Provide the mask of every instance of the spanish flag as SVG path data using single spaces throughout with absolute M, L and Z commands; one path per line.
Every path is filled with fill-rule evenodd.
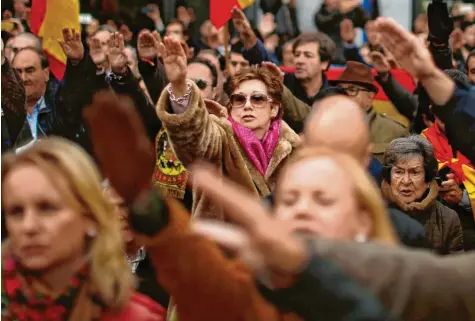
M 58 41 L 63 39 L 61 31 L 65 28 L 73 28 L 79 33 L 81 29 L 79 19 L 79 0 L 33 0 L 32 4 L 30 30 L 42 40 L 43 49 L 48 58 L 50 65 L 50 69 L 54 76 L 59 80 L 63 78 L 66 67 L 67 59 Z
M 210 19 L 213 25 L 218 29 L 225 25 L 231 17 L 231 13 L 232 9 L 236 6 L 242 9 L 246 8 L 253 4 L 255 0 L 210 0 Z

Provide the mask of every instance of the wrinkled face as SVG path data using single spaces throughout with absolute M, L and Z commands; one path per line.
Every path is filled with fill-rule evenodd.
M 203 98 L 208 99 L 214 99 L 215 92 L 212 86 L 213 84 L 213 78 L 210 69 L 206 66 L 200 63 L 190 63 L 187 68 L 187 78 L 192 80 L 197 84 L 201 91 Z
M 233 76 L 239 72 L 243 69 L 244 69 L 250 66 L 249 61 L 246 60 L 243 56 L 243 55 L 237 53 L 231 52 L 230 59 L 230 76 Z
M 294 66 L 294 56 L 292 50 L 292 43 L 287 43 L 283 45 L 283 65 L 286 66 Z
M 98 39 L 101 45 L 103 52 L 107 54 L 109 48 L 108 46 L 108 42 L 112 34 L 109 31 L 104 30 L 97 32 L 94 36 L 94 38 Z
M 134 234 L 129 224 L 128 220 L 129 210 L 126 203 L 124 199 L 119 196 L 115 191 L 115 190 L 111 188 L 107 188 L 105 192 L 106 198 L 111 202 L 115 209 L 115 211 L 120 220 L 121 224 L 121 228 L 122 234 L 123 239 L 126 244 L 134 241 Z
M 53 184 L 46 174 L 35 165 L 19 165 L 7 174 L 2 185 L 2 207 L 4 211 L 11 249 L 13 254 L 24 268 L 35 271 L 42 271 L 80 258 L 84 253 L 86 232 L 91 223 L 89 219 L 75 206 L 69 203 L 64 196 L 64 191 L 71 189 L 68 183 L 63 177 L 57 177 L 57 184 Z
M 320 59 L 319 48 L 319 43 L 306 43 L 300 45 L 295 49 L 294 56 L 294 63 L 296 68 L 295 73 L 296 78 L 302 80 L 309 80 L 318 77 L 321 72 L 325 70 L 328 65 L 328 62 L 322 63 Z
M 184 41 L 184 36 L 183 29 L 182 25 L 181 25 L 177 23 L 171 23 L 173 24 L 169 24 L 166 28 L 166 36 L 170 37 L 173 39 L 180 41 Z
M 468 77 L 471 83 L 474 84 L 475 84 L 475 56 L 471 56 L 467 63 L 468 67 L 468 72 L 467 70 Z
M 259 80 L 248 80 L 242 82 L 239 86 L 233 93 L 237 95 L 236 104 L 233 103 L 233 96 L 231 96 L 231 115 L 234 120 L 241 125 L 252 130 L 260 140 L 262 139 L 269 129 L 271 122 L 277 115 L 279 110 L 278 105 L 269 101 L 270 97 L 265 84 Z M 245 104 L 243 99 L 245 95 L 246 99 Z M 244 104 L 241 106 L 236 106 L 239 105 Z
M 427 189 L 429 184 L 425 182 L 425 172 L 422 157 L 417 156 L 398 162 L 391 170 L 391 190 L 393 195 L 404 204 L 408 204 L 421 198 Z
M 357 234 L 362 233 L 367 237 L 370 232 L 368 215 L 361 210 L 356 197 L 354 184 L 348 180 L 347 174 L 330 158 L 325 156 L 317 158 L 305 159 L 289 166 L 283 173 L 278 185 L 275 209 L 277 218 L 287 222 L 292 228 L 296 232 L 332 239 L 353 241 Z M 308 179 L 313 177 L 317 179 Z
M 338 85 L 345 90 L 351 99 L 355 101 L 361 108 L 367 112 L 372 108 L 373 101 L 375 94 L 367 89 L 361 86 L 353 84 L 343 83 Z
M 42 69 L 41 62 L 39 55 L 34 50 L 25 50 L 18 53 L 15 57 L 12 65 L 18 72 L 22 80 L 25 87 L 25 92 L 28 100 L 37 100 L 43 96 L 46 90 L 46 86 L 49 78 L 49 68 Z

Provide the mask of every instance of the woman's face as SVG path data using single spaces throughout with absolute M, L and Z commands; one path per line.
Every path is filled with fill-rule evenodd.
M 421 198 L 429 186 L 425 181 L 425 172 L 423 164 L 422 157 L 414 157 L 409 159 L 398 162 L 391 170 L 391 190 L 393 195 L 404 204 L 409 204 Z
M 361 210 L 355 194 L 355 187 L 334 160 L 328 157 L 318 157 L 320 158 L 307 159 L 293 164 L 285 170 L 279 183 L 276 201 L 276 214 L 279 219 L 288 222 L 294 231 L 332 239 L 353 241 L 358 234 L 362 234 L 367 237 L 371 229 L 371 221 L 368 214 Z
M 278 114 L 278 106 L 266 100 L 270 98 L 266 86 L 261 80 L 248 80 L 242 82 L 232 94 L 239 95 L 239 99 L 236 99 L 236 104 L 232 104 L 231 115 L 234 120 L 241 125 L 253 131 L 259 139 L 263 138 L 269 129 L 271 122 Z M 237 106 L 238 102 L 244 103 L 244 95 L 246 98 L 246 103 L 242 106 Z
M 85 244 L 85 238 L 88 226 L 90 227 L 90 220 L 64 198 L 62 192 L 71 188 L 68 183 L 63 177 L 58 177 L 58 184 L 53 184 L 45 173 L 34 165 L 19 165 L 7 174 L 2 185 L 2 199 L 10 245 L 13 255 L 17 258 L 20 265 L 29 270 L 38 271 L 46 270 L 56 266 L 76 260 L 84 254 Z

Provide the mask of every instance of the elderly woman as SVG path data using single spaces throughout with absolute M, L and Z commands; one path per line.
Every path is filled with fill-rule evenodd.
M 100 176 L 92 161 L 83 150 L 69 142 L 58 139 L 44 139 L 19 154 L 7 154 L 2 161 L 2 206 L 9 238 L 2 247 L 2 319 L 11 320 L 91 321 L 96 320 L 123 321 L 128 320 L 163 320 L 164 309 L 148 298 L 133 291 L 133 275 L 124 256 L 119 221 L 113 209 L 101 192 Z
M 277 176 L 290 155 L 300 141 L 300 137 L 282 120 L 283 106 L 283 87 L 280 76 L 266 66 L 247 68 L 232 78 L 230 102 L 226 110 L 215 102 L 203 100 L 198 87 L 186 78 L 186 56 L 179 43 L 166 37 L 160 47 L 167 76 L 171 84 L 163 92 L 157 104 L 157 111 L 176 154 L 186 167 L 196 160 L 205 159 L 217 165 L 221 172 L 240 184 L 257 196 L 267 196 L 274 189 Z M 208 201 L 194 190 L 193 214 L 200 217 L 223 218 L 222 211 L 210 205 Z M 207 109 L 220 116 L 212 115 Z
M 438 190 L 438 185 L 435 179 L 437 172 L 437 161 L 434 156 L 432 147 L 428 141 L 417 135 L 395 139 L 388 147 L 384 155 L 382 192 L 384 197 L 395 206 L 407 213 L 424 225 L 432 249 L 439 254 L 449 254 L 463 249 L 462 228 L 457 213 L 442 204 L 437 200 Z

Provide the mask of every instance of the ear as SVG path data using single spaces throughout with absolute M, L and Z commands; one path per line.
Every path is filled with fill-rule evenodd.
M 49 68 L 46 68 L 43 70 L 45 82 L 48 82 L 48 80 L 49 82 L 50 72 Z
M 330 61 L 321 61 L 321 69 L 322 71 L 326 71 L 328 68 L 330 64 Z
M 272 104 L 271 109 L 271 118 L 274 119 L 276 118 L 279 112 L 280 106 L 282 105 L 278 104 Z

